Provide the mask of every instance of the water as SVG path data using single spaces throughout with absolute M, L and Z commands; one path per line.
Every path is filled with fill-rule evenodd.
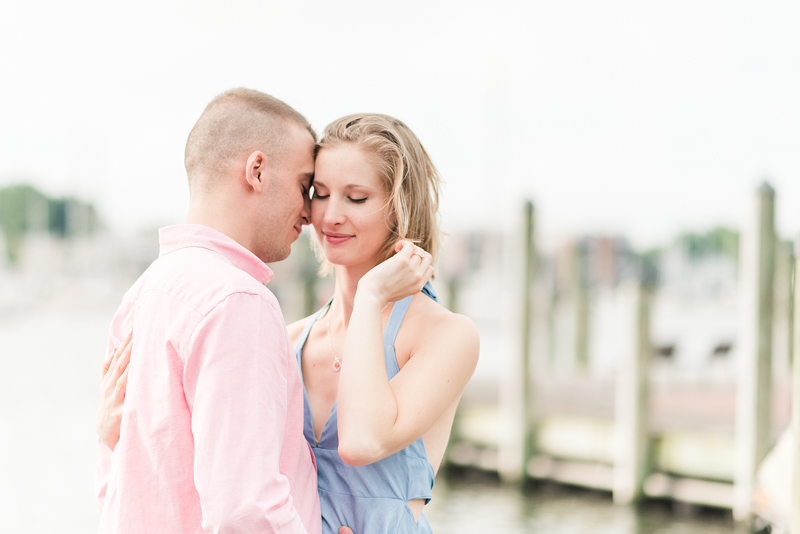
M 649 502 L 638 508 L 614 505 L 608 493 L 572 488 L 549 483 L 540 483 L 521 491 L 515 487 L 500 484 L 495 476 L 484 473 L 452 471 L 437 478 L 433 499 L 424 511 L 436 534 L 482 534 L 487 532 L 509 534 L 537 533 L 558 534 L 714 534 L 746 533 L 747 529 L 734 523 L 730 512 L 668 502 Z
M 97 531 L 98 517 L 93 491 L 96 456 L 94 422 L 97 393 L 98 366 L 105 349 L 106 330 L 114 309 L 75 312 L 70 306 L 49 310 L 0 315 L 0 526 L 2 532 L 75 534 Z M 539 532 L 550 534 L 592 533 L 635 534 L 709 534 L 737 532 L 729 513 L 702 511 L 692 507 L 653 502 L 639 510 L 614 506 L 607 494 L 540 484 L 526 493 L 499 484 L 493 475 L 455 472 L 437 479 L 433 500 L 425 511 L 437 534 L 503 533 L 508 534 Z
M 97 458 L 94 431 L 94 420 L 98 394 L 99 363 L 102 359 L 111 312 L 72 313 L 62 312 L 25 313 L 0 316 L 0 526 L 0 531 L 11 533 L 84 533 L 96 531 L 99 517 L 93 494 L 94 472 Z

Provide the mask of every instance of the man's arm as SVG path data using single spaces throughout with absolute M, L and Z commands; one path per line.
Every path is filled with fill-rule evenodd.
M 184 387 L 187 402 L 192 414 L 192 430 L 195 445 L 194 476 L 203 514 L 203 528 L 216 532 L 305 533 L 305 528 L 293 504 L 288 480 L 279 469 L 287 412 L 287 363 L 293 363 L 288 359 L 286 338 L 279 310 L 257 294 L 234 293 L 216 306 L 200 323 L 191 335 L 185 350 Z

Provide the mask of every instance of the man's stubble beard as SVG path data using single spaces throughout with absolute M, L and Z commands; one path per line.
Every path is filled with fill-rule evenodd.
M 291 250 L 291 242 L 287 245 L 283 243 L 278 243 L 274 240 L 268 238 L 263 241 L 261 249 L 264 251 L 260 256 L 264 263 L 273 263 L 285 260 L 289 257 Z

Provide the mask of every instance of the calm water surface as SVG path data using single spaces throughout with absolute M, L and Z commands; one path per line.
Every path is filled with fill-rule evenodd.
M 0 315 L 0 532 L 35 534 L 56 533 L 60 534 L 93 532 L 97 530 L 98 515 L 92 494 L 96 459 L 94 420 L 97 392 L 98 364 L 105 349 L 105 335 L 114 309 L 89 312 L 57 311 Z M 501 533 L 505 534 L 528 533 L 567 534 L 577 533 L 612 534 L 709 534 L 738 532 L 728 513 L 704 511 L 686 506 L 676 508 L 669 504 L 651 504 L 637 511 L 612 505 L 610 495 L 541 484 L 524 493 L 498 483 L 495 477 L 483 474 L 456 472 L 437 478 L 433 500 L 425 511 L 437 534 Z
M 424 510 L 436 534 L 502 533 L 507 534 L 537 533 L 556 534 L 716 534 L 745 533 L 746 529 L 733 522 L 730 512 L 665 502 L 650 502 L 638 508 L 617 506 L 612 503 L 610 494 L 550 484 L 537 484 L 521 492 L 517 487 L 501 485 L 494 476 L 472 472 L 450 472 L 437 478 L 433 501 Z

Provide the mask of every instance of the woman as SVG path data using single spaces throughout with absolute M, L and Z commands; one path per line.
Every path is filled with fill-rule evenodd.
M 430 500 L 434 477 L 444 454 L 458 401 L 478 361 L 479 339 L 472 321 L 440 306 L 429 283 L 419 292 L 421 283 L 430 278 L 439 243 L 438 214 L 439 177 L 417 137 L 401 122 L 385 115 L 361 114 L 344 117 L 327 126 L 318 147 L 311 215 L 324 272 L 334 271 L 334 297 L 318 313 L 288 326 L 306 391 L 304 435 L 314 450 L 318 468 L 319 490 L 324 533 L 334 533 L 345 524 L 358 534 L 431 532 L 421 508 Z M 103 440 L 116 442 L 117 427 L 100 433 Z M 116 352 L 126 362 L 127 346 Z

